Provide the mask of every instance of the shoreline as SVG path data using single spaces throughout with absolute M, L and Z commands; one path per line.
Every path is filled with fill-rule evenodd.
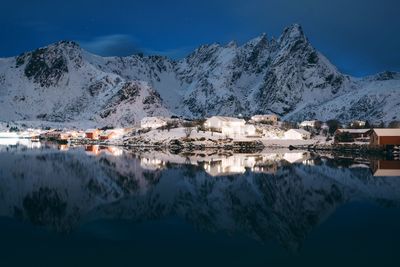
M 328 152 L 345 154 L 378 156 L 389 155 L 393 153 L 381 147 L 372 147 L 368 144 L 320 144 L 313 142 L 306 144 L 299 144 L 289 142 L 285 145 L 281 143 L 272 143 L 270 139 L 266 144 L 262 140 L 256 141 L 248 141 L 249 145 L 241 145 L 235 142 L 223 143 L 216 145 L 211 145 L 208 143 L 197 143 L 187 142 L 177 139 L 173 139 L 167 143 L 163 142 L 147 143 L 136 143 L 120 141 L 120 142 L 111 141 L 89 140 L 71 140 L 70 144 L 77 145 L 89 145 L 114 146 L 123 147 L 129 149 L 143 149 L 166 150 L 179 152 L 202 151 L 210 149 L 213 150 L 218 150 L 244 152 L 253 152 L 262 151 L 266 149 L 277 149 L 294 150 L 322 152 Z

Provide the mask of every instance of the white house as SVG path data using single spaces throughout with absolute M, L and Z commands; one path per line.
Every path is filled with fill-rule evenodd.
M 248 136 L 254 136 L 258 135 L 256 133 L 256 128 L 255 126 L 250 124 L 246 124 L 244 127 L 243 131 L 243 135 Z
M 229 125 L 225 125 L 227 126 L 222 126 L 221 133 L 225 136 L 232 138 L 238 137 L 249 136 L 253 136 L 257 133 L 256 132 L 254 125 L 235 125 L 231 126 Z
M 278 116 L 274 114 L 265 114 L 263 115 L 255 115 L 251 117 L 251 120 L 255 122 L 264 122 L 274 124 L 276 124 L 278 120 Z
M 240 135 L 245 125 L 245 121 L 242 119 L 235 118 L 231 117 L 218 116 L 214 116 L 212 117 L 207 119 L 205 123 L 204 122 L 205 127 L 209 129 L 213 129 L 222 133 L 230 137 L 233 137 L 237 135 Z
M 215 130 L 220 132 L 224 135 L 231 138 L 239 137 L 244 136 L 252 136 L 256 135 L 256 129 L 254 125 L 246 125 L 245 120 L 232 117 L 216 116 L 207 119 L 204 125 L 206 128 Z
M 290 129 L 284 133 L 284 139 L 293 140 L 300 140 L 309 139 L 311 136 L 312 135 L 308 132 L 302 129 Z
M 222 127 L 230 127 L 232 128 L 237 127 L 241 127 L 245 125 L 245 120 L 232 117 L 216 116 L 212 116 L 206 120 L 204 124 L 206 128 L 212 128 L 222 132 Z
M 150 128 L 155 129 L 167 125 L 167 119 L 163 117 L 146 117 L 141 120 L 140 125 L 141 128 Z
M 299 124 L 299 126 L 303 128 L 305 127 L 309 127 L 314 128 L 318 122 L 317 120 L 312 120 L 308 121 L 304 121 Z

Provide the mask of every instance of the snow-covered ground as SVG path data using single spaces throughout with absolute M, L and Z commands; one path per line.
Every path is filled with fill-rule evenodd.
M 186 137 L 185 129 L 184 127 L 180 127 L 178 128 L 174 128 L 169 130 L 162 130 L 156 129 L 141 135 L 145 138 L 148 138 L 155 141 L 169 141 L 173 139 L 180 139 Z M 212 133 L 208 131 L 202 132 L 204 131 L 198 131 L 194 129 L 192 129 L 189 138 L 193 138 L 197 139 L 204 138 L 215 140 L 222 139 L 226 138 L 223 134 L 215 132 Z
M 21 121 L 14 121 L 7 123 L 2 123 L 5 125 L 9 124 L 12 127 L 16 127 L 19 129 L 25 129 L 29 128 L 36 129 L 43 129 L 47 128 L 56 129 L 85 129 L 96 128 L 97 124 L 96 122 L 88 120 L 77 121 L 63 122 L 42 121 L 38 120 L 25 120 Z M 3 128 L 3 130 L 7 130 L 5 129 Z
M 227 139 L 226 136 L 220 133 L 207 131 L 198 131 L 195 129 L 192 130 L 190 135 L 187 139 L 185 131 L 187 131 L 183 126 L 178 128 L 170 129 L 170 131 L 165 130 L 155 129 L 143 134 L 130 136 L 130 138 L 147 142 L 150 144 L 159 143 L 168 144 L 172 140 L 183 140 L 188 139 L 191 143 L 200 145 L 211 146 L 218 144 L 229 143 L 232 141 L 260 141 L 267 147 L 285 147 L 301 145 L 320 144 L 331 144 L 332 141 L 327 142 L 325 136 L 315 136 L 314 138 L 306 140 L 302 139 L 298 140 L 290 139 L 285 139 L 284 136 L 276 135 L 277 130 L 273 131 L 269 135 L 257 137 L 252 137 L 240 136 Z
M 199 145 L 211 147 L 232 144 L 233 141 L 257 141 L 262 142 L 265 147 L 284 147 L 315 144 L 331 144 L 332 141 L 327 142 L 325 136 L 317 135 L 312 138 L 307 140 L 299 139 L 286 139 L 283 130 L 276 126 L 263 126 L 263 134 L 255 137 L 239 136 L 232 138 L 228 138 L 222 133 L 207 131 L 203 131 L 193 127 L 188 136 L 188 128 L 183 127 L 173 128 L 169 130 L 165 129 L 153 129 L 149 131 L 139 132 L 140 128 L 115 129 L 111 131 L 118 132 L 110 140 L 102 141 L 100 143 L 107 143 L 113 145 L 121 145 L 126 144 L 140 146 L 152 146 L 167 145 L 173 140 L 179 140 L 185 142 L 189 142 L 194 145 Z M 94 124 L 88 123 L 57 123 L 37 121 L 29 121 L 17 122 L 19 121 L 8 124 L 4 123 L 0 123 L 0 138 L 28 138 L 31 136 L 38 136 L 42 133 L 46 132 L 45 128 L 54 129 L 60 129 L 67 133 L 71 130 L 85 130 Z M 19 132 L 8 132 L 12 126 L 18 128 Z M 74 141 L 79 143 L 79 139 Z

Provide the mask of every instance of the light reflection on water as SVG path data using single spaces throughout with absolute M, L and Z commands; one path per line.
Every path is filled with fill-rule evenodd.
M 182 242 L 186 242 L 187 255 L 192 255 L 199 247 L 216 262 L 250 266 L 268 265 L 271 259 L 290 265 L 296 262 L 308 263 L 317 256 L 310 256 L 314 250 L 326 255 L 321 249 L 331 243 L 340 246 L 355 245 L 351 242 L 344 244 L 339 238 L 350 227 L 358 227 L 355 232 L 367 229 L 358 238 L 366 242 L 357 244 L 366 250 L 376 250 L 385 261 L 390 263 L 399 260 L 391 252 L 400 248 L 393 245 L 393 240 L 400 235 L 396 222 L 400 222 L 399 206 L 400 202 L 400 184 L 399 161 L 393 160 L 338 157 L 329 154 L 321 155 L 304 151 L 267 150 L 260 153 L 248 153 L 234 154 L 224 151 L 202 151 L 180 154 L 173 154 L 167 151 L 142 150 L 134 152 L 118 147 L 95 146 L 73 147 L 48 143 L 15 143 L 0 146 L 0 198 L 1 234 L 9 237 L 2 240 L 16 240 L 33 244 L 36 237 L 50 246 L 62 246 L 69 242 L 84 239 L 87 247 L 100 246 L 110 251 L 110 258 L 115 258 L 121 242 L 131 248 L 136 242 L 151 243 L 155 253 L 162 253 L 167 248 L 181 248 Z M 248 260 L 243 262 L 232 256 L 227 258 L 227 250 L 253 250 L 242 256 Z M 100 265 L 106 262 L 102 257 L 92 258 L 86 255 L 90 261 Z M 354 214 L 369 218 L 365 221 L 355 221 Z M 211 250 L 217 244 L 221 253 L 215 255 Z M 348 260 L 357 262 L 359 255 L 353 254 Z M 129 255 L 141 258 L 138 253 L 130 251 Z M 34 245 L 25 247 L 32 251 Z M 33 238 L 27 231 L 35 233 Z M 337 248 L 337 254 L 344 253 Z M 274 251 L 274 257 L 267 251 Z M 120 255 L 120 261 L 127 255 Z M 198 261 L 204 264 L 211 262 Z

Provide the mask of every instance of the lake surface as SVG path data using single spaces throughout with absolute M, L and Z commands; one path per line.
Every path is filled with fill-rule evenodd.
M 121 148 L 92 146 L 74 147 L 16 141 L 8 143 L 3 140 L 0 149 L 0 266 L 240 266 L 400 266 L 400 161 L 392 158 L 373 160 L 350 156 L 342 157 L 295 151 L 264 151 L 260 153 L 235 154 L 219 151 L 211 151 L 177 155 L 162 151 L 125 151 Z

